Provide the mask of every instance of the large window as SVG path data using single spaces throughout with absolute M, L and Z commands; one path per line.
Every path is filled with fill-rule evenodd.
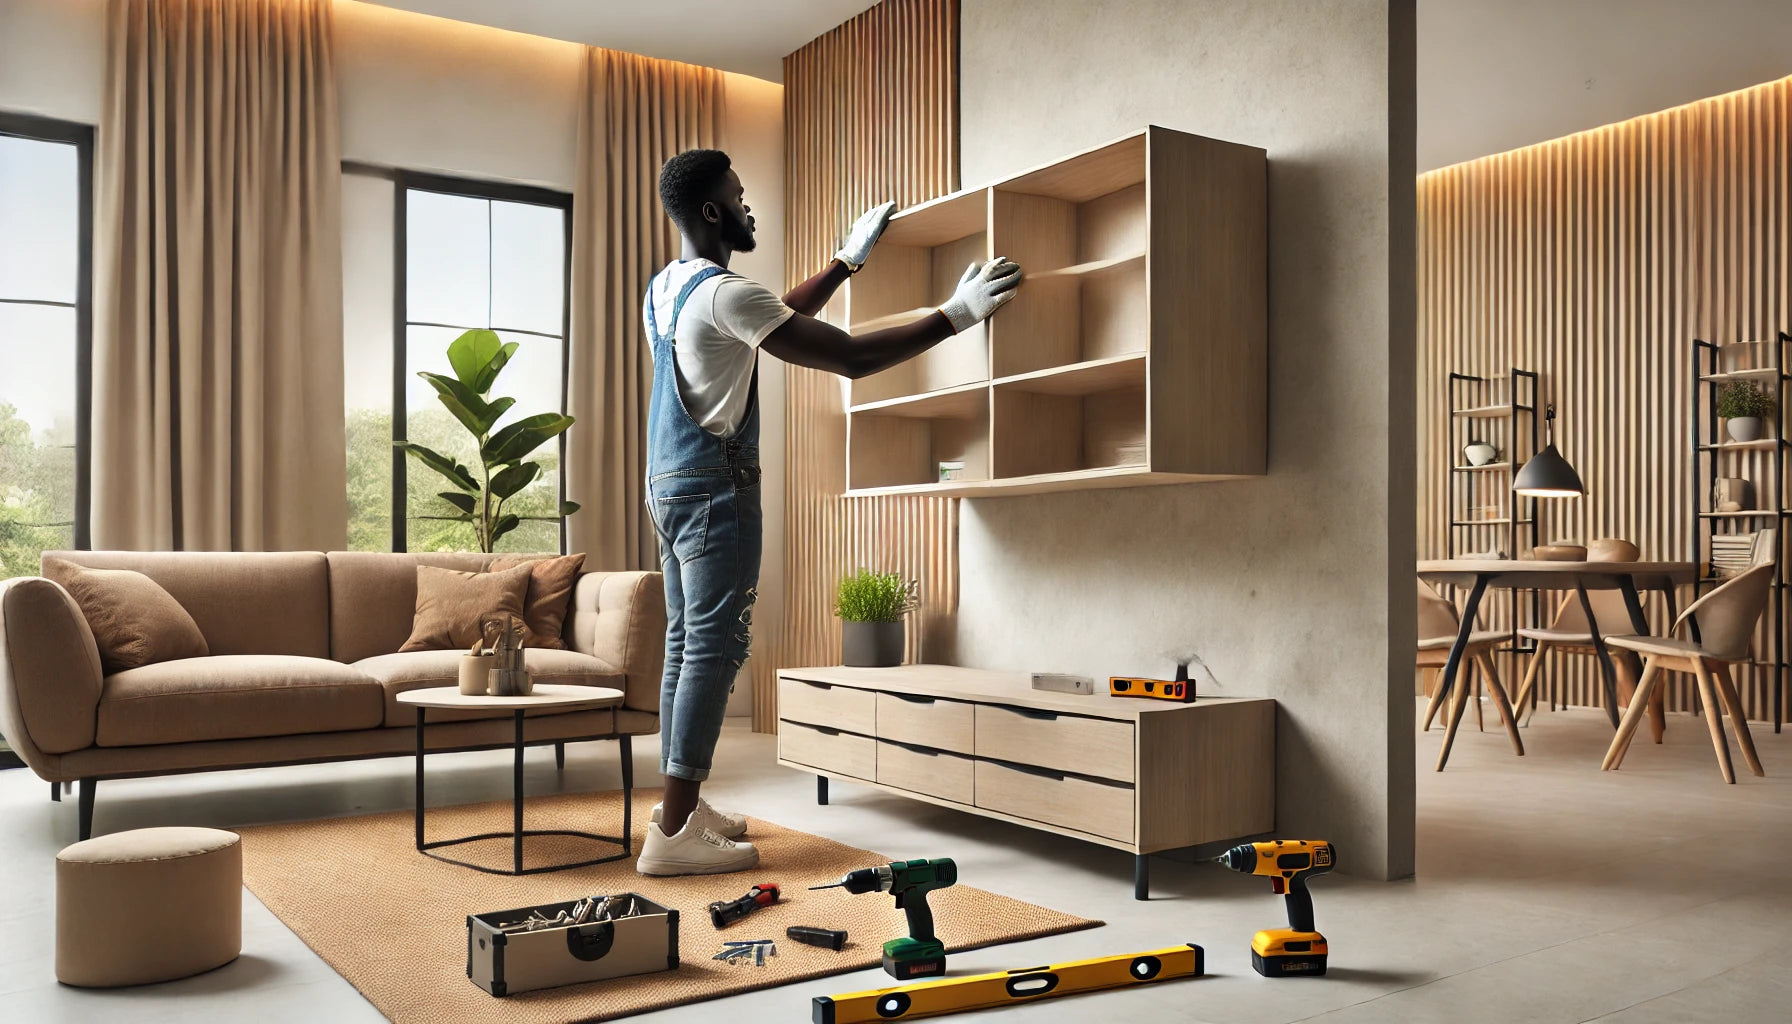
M 548 190 L 397 172 L 379 178 L 351 173 L 345 177 L 345 311 L 351 546 L 363 550 L 477 550 L 471 526 L 427 517 L 443 515 L 445 482 L 428 468 L 394 453 L 394 440 L 417 442 L 474 468 L 479 466 L 474 438 L 441 404 L 419 371 L 453 374 L 445 353 L 451 341 L 470 328 L 489 328 L 519 346 L 491 392 L 516 399 L 498 427 L 524 416 L 564 411 L 571 196 Z M 527 516 L 554 516 L 563 492 L 563 438 L 531 456 L 544 467 L 537 481 L 507 504 L 505 510 Z M 528 520 L 498 542 L 502 551 L 563 551 L 564 520 Z M 383 232 L 390 247 L 376 243 Z
M 23 115 L 0 114 L 0 577 L 37 574 L 44 549 L 87 547 L 88 412 L 91 357 L 91 127 Z

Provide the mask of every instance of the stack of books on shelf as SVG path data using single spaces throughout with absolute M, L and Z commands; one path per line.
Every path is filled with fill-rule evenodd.
M 1711 575 L 1718 577 L 1728 577 L 1736 575 L 1750 567 L 1755 543 L 1755 533 L 1714 534 L 1711 540 Z

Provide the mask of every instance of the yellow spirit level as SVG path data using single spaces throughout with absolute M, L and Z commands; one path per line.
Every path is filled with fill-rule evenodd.
M 1033 1001 L 1044 998 L 1185 977 L 1196 977 L 1204 974 L 1204 951 L 1200 945 L 1188 944 L 1142 953 L 1117 955 L 1025 969 L 838 995 L 814 997 L 812 1024 L 869 1024 L 883 1020 L 906 1019 Z

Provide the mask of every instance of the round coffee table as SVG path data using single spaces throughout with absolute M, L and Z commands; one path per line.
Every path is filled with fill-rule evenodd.
M 523 772 L 525 711 L 546 708 L 565 710 L 615 707 L 623 702 L 624 692 L 615 688 L 537 683 L 529 696 L 477 696 L 461 694 L 457 687 L 436 687 L 399 692 L 397 702 L 416 708 L 415 837 L 416 850 L 439 860 L 493 874 L 521 875 L 555 871 L 621 860 L 631 855 L 632 817 L 632 759 L 626 736 L 622 745 L 623 827 L 620 838 L 573 830 L 525 830 L 524 825 L 524 791 Z M 491 832 L 463 837 L 425 841 L 425 715 L 428 708 L 467 710 L 503 709 L 514 712 L 513 825 L 511 832 Z M 592 860 L 527 868 L 523 867 L 523 840 L 526 836 L 568 836 L 619 844 L 621 853 Z M 478 865 L 434 852 L 439 848 L 477 841 L 510 838 L 513 845 L 513 867 L 509 870 Z

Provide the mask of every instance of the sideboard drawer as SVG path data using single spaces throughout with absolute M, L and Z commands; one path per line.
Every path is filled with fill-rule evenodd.
M 877 694 L 872 691 L 787 679 L 780 679 L 778 716 L 782 719 L 854 732 L 869 736 L 874 734 Z
M 1134 726 L 1129 722 L 1090 718 L 990 704 L 978 704 L 975 709 L 975 755 L 984 757 L 1126 782 L 1134 781 Z
M 1126 842 L 1134 841 L 1134 790 L 1129 786 L 1102 783 L 1080 777 L 980 760 L 975 763 L 974 777 L 976 806 Z
M 974 805 L 974 761 L 970 758 L 925 747 L 881 741 L 877 744 L 877 782 L 886 785 L 968 805 Z
M 974 753 L 974 709 L 972 704 L 948 700 L 880 692 L 876 696 L 876 734 L 879 738 L 968 754 Z
M 846 776 L 868 781 L 876 781 L 876 741 L 868 737 L 781 720 L 779 724 L 779 759 L 806 765 L 828 774 Z

